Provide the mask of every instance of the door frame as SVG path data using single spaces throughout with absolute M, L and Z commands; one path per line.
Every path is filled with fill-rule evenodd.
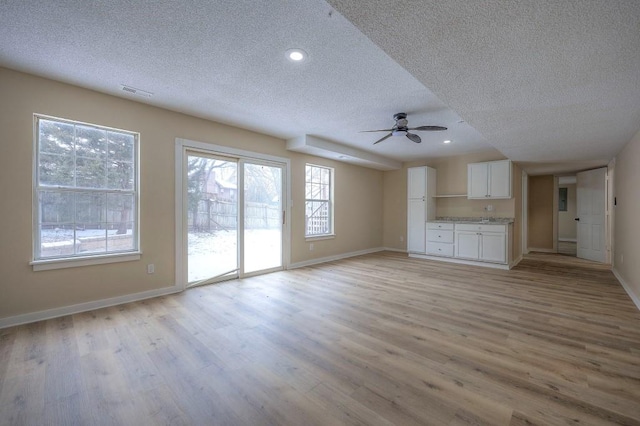
M 611 223 L 609 219 L 611 199 L 612 194 L 611 193 L 609 183 L 609 170 L 608 165 L 605 166 L 589 169 L 576 172 L 576 177 L 578 181 L 578 173 L 593 172 L 597 170 L 604 170 L 604 180 L 602 183 L 604 188 L 603 223 L 603 261 L 595 261 L 600 263 L 607 264 L 611 264 L 610 236 L 612 232 Z M 580 215 L 579 205 L 580 199 L 578 192 L 578 182 L 576 182 L 576 197 L 577 209 L 576 216 Z M 580 243 L 579 232 L 580 232 L 578 223 L 577 238 L 578 249 Z
M 522 251 L 522 255 L 525 255 L 529 253 L 528 234 L 528 194 L 529 190 L 528 173 L 522 170 L 521 177 L 522 175 L 522 226 L 521 224 L 522 232 L 521 239 Z
M 241 278 L 273 272 L 280 270 L 287 269 L 285 265 L 284 243 L 285 239 L 285 224 L 282 224 L 281 231 L 282 236 L 281 247 L 282 257 L 280 266 L 249 272 L 245 271 L 246 252 L 245 248 L 245 222 L 246 217 L 244 216 L 246 199 L 244 189 L 239 192 L 239 212 L 242 212 L 241 220 L 239 220 L 238 227 L 239 238 L 238 241 L 239 277 Z M 271 160 L 261 159 L 246 157 L 239 158 L 238 188 L 244 188 L 245 186 L 245 168 L 247 164 L 271 167 L 278 167 L 282 169 L 282 199 L 281 207 L 283 212 L 286 211 L 285 204 L 286 193 L 287 173 L 286 164 Z M 286 219 L 289 215 L 287 212 L 282 219 L 287 223 Z
M 564 174 L 560 176 L 555 176 L 554 192 L 554 196 L 559 200 L 555 204 L 554 210 L 555 214 L 554 219 L 556 222 L 554 233 L 554 239 L 556 247 L 556 252 L 558 252 L 561 240 L 559 236 L 560 226 L 559 196 L 559 189 L 565 185 L 576 185 L 576 195 L 575 199 L 576 207 L 576 217 L 577 215 L 577 173 L 579 172 L 575 172 L 571 174 Z M 576 226 L 576 237 L 574 242 L 575 242 L 577 246 L 577 223 Z
M 184 190 L 184 174 L 187 150 L 200 152 L 211 155 L 218 155 L 237 158 L 239 160 L 275 163 L 283 166 L 283 194 L 282 207 L 284 215 L 284 224 L 282 228 L 282 269 L 288 269 L 290 264 L 291 208 L 291 159 L 219 145 L 180 138 L 175 138 L 175 145 L 175 267 L 175 286 L 183 290 L 187 288 L 187 248 L 186 241 L 187 233 L 185 220 L 186 214 L 186 200 L 187 194 Z M 270 269 L 249 274 L 238 273 L 241 277 L 274 271 Z

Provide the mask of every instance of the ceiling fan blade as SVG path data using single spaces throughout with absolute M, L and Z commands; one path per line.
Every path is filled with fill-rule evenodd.
M 367 132 L 390 132 L 394 129 L 385 129 L 381 130 L 374 130 L 364 131 L 360 131 L 360 133 Z
M 447 130 L 447 127 L 439 126 L 418 126 L 420 127 L 410 128 L 407 130 L 427 131 L 440 131 Z
M 392 136 L 392 133 L 389 133 L 389 134 L 385 136 L 373 143 L 373 145 L 374 145 L 385 140 L 386 139 Z
M 410 139 L 412 141 L 416 143 L 421 143 L 421 139 L 418 135 L 407 132 L 406 137 Z

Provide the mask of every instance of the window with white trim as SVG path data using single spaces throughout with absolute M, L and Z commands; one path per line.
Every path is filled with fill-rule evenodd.
M 333 235 L 334 231 L 333 226 L 333 191 L 334 169 L 327 167 L 306 164 L 305 177 L 305 237 L 317 237 Z
M 34 201 L 34 261 L 81 258 L 110 254 L 138 252 L 138 152 L 139 134 L 95 125 L 36 115 L 35 120 Z

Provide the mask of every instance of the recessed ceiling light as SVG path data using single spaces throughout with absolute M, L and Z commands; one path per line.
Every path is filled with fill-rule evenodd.
M 451 143 L 451 140 L 447 140 L 443 141 L 444 144 L 448 144 Z
M 306 59 L 307 55 L 305 51 L 301 49 L 290 49 L 286 51 L 286 55 L 288 59 L 294 62 L 300 62 Z

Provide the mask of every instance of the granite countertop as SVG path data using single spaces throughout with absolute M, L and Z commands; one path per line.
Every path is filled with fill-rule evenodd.
M 430 222 L 451 223 L 459 223 L 498 224 L 509 224 L 514 222 L 514 218 L 510 218 L 494 217 L 490 218 L 472 217 L 436 217 L 436 219 Z

